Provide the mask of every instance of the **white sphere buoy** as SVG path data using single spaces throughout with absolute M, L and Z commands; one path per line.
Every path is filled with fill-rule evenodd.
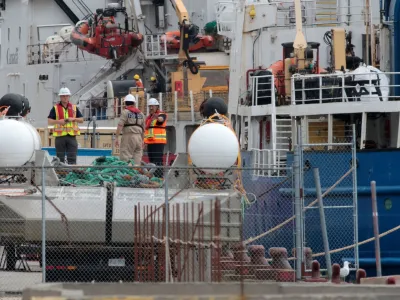
M 58 34 L 63 40 L 65 42 L 71 42 L 71 34 L 73 30 L 74 26 L 66 26 L 61 28 Z
M 40 149 L 40 136 L 36 135 L 32 130 L 32 126 L 24 121 L 19 121 L 11 119 L 0 120 L 0 167 L 6 167 L 8 166 L 13 167 L 22 166 L 33 159 L 35 151 Z
M 190 157 L 194 165 L 207 173 L 215 174 L 224 171 L 221 169 L 203 169 L 206 168 L 220 168 L 227 169 L 234 165 L 239 155 L 239 142 L 234 132 L 230 128 L 218 123 L 210 123 L 197 128 L 189 140 L 188 149 Z
M 19 121 L 21 122 L 28 128 L 32 135 L 34 140 L 34 150 L 41 150 L 42 146 L 41 142 L 41 138 L 37 130 L 29 123 L 24 121 Z M 29 162 L 33 162 L 35 159 L 35 157 L 34 152 Z

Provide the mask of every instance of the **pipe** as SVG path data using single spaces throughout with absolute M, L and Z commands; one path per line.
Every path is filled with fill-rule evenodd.
M 168 283 L 169 281 L 169 274 L 170 272 L 169 267 L 170 263 L 169 242 L 169 209 L 168 188 L 168 177 L 166 173 L 165 178 L 164 184 L 165 202 L 165 252 L 165 282 Z M 163 170 L 166 172 L 167 169 Z
M 375 253 L 376 261 L 377 277 L 382 277 L 381 260 L 380 244 L 379 231 L 379 224 L 378 219 L 377 202 L 376 187 L 376 183 L 375 181 L 371 181 L 371 193 L 372 209 L 373 225 L 375 241 Z
M 328 278 L 331 279 L 332 277 L 332 268 L 330 252 L 329 243 L 326 224 L 322 195 L 321 188 L 319 170 L 318 168 L 314 168 L 313 171 L 316 190 L 319 207 L 320 222 L 324 248 L 325 253 L 326 265 L 328 273 Z
M 42 282 L 45 283 L 46 281 L 46 212 L 45 207 L 46 203 L 45 188 L 45 170 L 44 166 L 45 162 L 45 159 L 43 159 L 42 170 L 42 251 L 41 255 L 42 263 Z
M 293 165 L 294 172 L 295 192 L 295 214 L 296 218 L 295 223 L 296 240 L 295 238 L 296 246 L 296 257 L 297 255 L 296 264 L 296 280 L 301 280 L 302 259 L 303 255 L 302 250 L 301 225 L 302 220 L 301 219 L 301 205 L 300 182 L 300 152 L 301 150 L 299 145 L 295 145 L 295 151 Z
M 357 161 L 356 152 L 357 148 L 356 133 L 356 128 L 354 123 L 352 126 L 352 169 L 353 193 L 353 197 L 354 225 L 354 234 L 355 254 L 355 258 L 356 268 L 359 268 L 359 248 L 358 225 L 358 194 L 357 171 Z

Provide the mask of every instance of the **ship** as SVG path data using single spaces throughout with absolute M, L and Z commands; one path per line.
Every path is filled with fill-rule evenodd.
M 262 244 L 266 250 L 274 245 L 302 251 L 310 246 L 315 253 L 324 252 L 319 224 L 313 224 L 314 211 L 303 225 L 291 223 L 270 235 L 269 231 L 292 217 L 294 213 L 290 199 L 295 189 L 290 185 L 296 150 L 300 149 L 302 171 L 317 165 L 321 172 L 323 191 L 329 189 L 351 167 L 352 171 L 337 198 L 346 199 L 346 208 L 334 207 L 336 216 L 330 231 L 338 230 L 340 224 L 348 234 L 336 247 L 351 249 L 335 257 L 336 262 L 351 261 L 356 269 L 365 268 L 371 276 L 375 271 L 375 251 L 373 242 L 363 242 L 374 236 L 369 186 L 371 179 L 378 182 L 378 204 L 380 228 L 384 232 L 392 230 L 380 241 L 385 274 L 395 274 L 398 260 L 396 209 L 398 136 L 400 108 L 397 104 L 399 73 L 398 60 L 391 48 L 399 41 L 390 39 L 398 24 L 388 19 L 397 9 L 396 3 L 385 2 L 385 6 L 375 2 L 333 0 L 297 1 L 248 1 L 242 0 L 190 1 L 184 2 L 190 11 L 166 1 L 107 1 L 105 7 L 99 8 L 99 1 L 23 1 L 19 3 L 4 0 L 0 2 L 2 59 L 0 72 L 6 79 L 0 87 L 0 94 L 18 93 L 29 99 L 32 109 L 27 117 L 42 136 L 43 149 L 54 155 L 54 139 L 47 124 L 48 110 L 58 101 L 57 92 L 64 85 L 72 91 L 72 101 L 79 105 L 85 116 L 79 151 L 80 162 L 91 163 L 96 157 L 118 155 L 118 150 L 114 147 L 115 133 L 123 97 L 130 92 L 137 98 L 139 108 L 146 113 L 146 99 L 155 95 L 169 115 L 165 164 L 187 163 L 188 141 L 203 120 L 200 110 L 201 103 L 214 96 L 223 98 L 228 106 L 229 118 L 240 143 L 243 167 L 249 167 L 243 183 L 248 196 L 253 195 L 244 211 L 246 223 L 244 237 L 248 244 Z M 126 35 L 131 43 L 108 46 L 94 39 L 101 18 L 106 21 L 104 33 Z M 307 206 L 315 196 L 312 172 L 301 171 L 302 205 Z M 190 41 L 186 51 L 182 51 L 180 28 L 170 24 L 181 23 L 189 14 L 193 25 L 186 28 Z M 152 93 L 150 84 L 150 77 L 157 77 L 162 90 Z M 292 243 L 293 227 L 303 229 L 302 240 Z M 136 87 L 132 77 L 141 74 L 145 88 Z M 331 166 L 337 158 L 337 153 L 342 153 L 342 160 L 336 169 Z M 257 215 L 257 220 L 247 222 L 246 216 Z M 306 231 L 317 236 L 313 242 L 307 236 Z M 341 221 L 343 215 L 350 216 L 350 221 Z M 32 225 L 36 216 L 30 215 Z M 124 243 L 126 238 L 116 235 Z M 108 192 L 103 188 L 101 197 Z M 234 197 L 226 193 L 227 200 Z

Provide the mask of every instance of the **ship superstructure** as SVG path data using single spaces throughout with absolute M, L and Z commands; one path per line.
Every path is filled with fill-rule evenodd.
M 55 146 L 47 129 L 47 114 L 53 104 L 58 101 L 57 92 L 63 86 L 67 86 L 72 92 L 72 102 L 79 104 L 87 121 L 81 129 L 87 135 L 80 142 L 80 147 L 84 147 L 89 138 L 85 129 L 92 131 L 93 126 L 87 127 L 89 122 L 96 118 L 97 133 L 107 135 L 95 146 L 99 148 L 110 148 L 113 143 L 112 133 L 118 122 L 122 104 L 121 98 L 128 93 L 130 87 L 135 87 L 133 76 L 137 73 L 142 79 L 145 88 L 134 92 L 140 108 L 147 114 L 146 99 L 150 96 L 152 83 L 150 78 L 155 77 L 162 88 L 156 95 L 161 101 L 163 107 L 169 114 L 168 132 L 170 144 L 168 148 L 172 153 L 185 152 L 188 138 L 201 119 L 198 112 L 200 104 L 214 92 L 220 93 L 226 98 L 227 93 L 229 56 L 227 52 L 228 44 L 222 38 L 212 33 L 206 34 L 203 28 L 215 20 L 215 1 L 205 1 L 206 5 L 193 1 L 184 1 L 195 32 L 189 43 L 195 46 L 196 53 L 189 54 L 203 66 L 200 72 L 201 80 L 194 82 L 189 78 L 171 77 L 172 72 L 176 72 L 179 61 L 178 56 L 179 43 L 170 33 L 179 30 L 177 8 L 169 1 L 68 1 L 5 1 L 1 14 L 1 52 L 0 73 L 5 79 L 0 86 L 0 93 L 21 93 L 30 100 L 32 108 L 29 118 L 36 128 L 44 128 L 47 133 L 43 135 L 44 146 Z M 105 39 L 97 41 L 92 37 L 120 31 L 123 39 L 126 30 L 143 36 L 143 41 L 132 45 L 127 56 L 113 50 L 113 44 Z M 97 46 L 100 48 L 85 52 L 85 45 Z M 203 36 L 212 41 L 212 45 L 203 42 Z M 187 136 L 186 139 L 176 139 L 177 136 Z M 109 19 L 113 19 L 107 24 L 103 23 Z M 83 44 L 77 48 L 77 43 Z M 219 72 L 223 77 L 219 78 Z
M 300 1 L 301 15 L 296 19 L 295 1 L 220 1 L 218 5 L 218 25 L 219 33 L 232 39 L 230 70 L 229 111 L 236 130 L 240 137 L 242 149 L 267 150 L 281 152 L 280 159 L 284 159 L 285 153 L 291 149 L 290 144 L 296 142 L 296 124 L 303 125 L 303 143 L 314 141 L 331 143 L 336 140 L 345 138 L 344 133 L 344 126 L 357 123 L 359 149 L 370 148 L 380 149 L 400 146 L 398 131 L 400 107 L 396 100 L 398 95 L 395 81 L 397 74 L 383 71 L 390 71 L 387 61 L 390 40 L 387 34 L 388 28 L 380 25 L 379 3 L 360 1 L 320 1 Z M 299 26 L 303 36 L 302 41 L 306 57 L 298 58 L 296 53 L 297 34 Z M 316 130 L 325 131 L 321 136 L 312 131 L 313 123 L 319 126 Z M 339 125 L 343 129 L 335 132 Z M 391 131 L 390 137 L 387 131 Z M 280 163 L 275 159 L 274 163 Z

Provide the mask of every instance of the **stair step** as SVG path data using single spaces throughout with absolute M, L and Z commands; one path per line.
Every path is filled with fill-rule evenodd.
M 317 21 L 337 21 L 337 20 L 336 16 L 335 18 L 325 17 L 321 17 L 323 18 L 316 18 Z M 322 25 L 327 25 L 325 24 L 324 24 Z

